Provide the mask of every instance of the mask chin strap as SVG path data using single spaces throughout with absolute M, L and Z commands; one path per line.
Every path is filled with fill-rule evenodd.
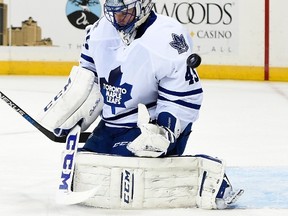
M 121 38 L 123 42 L 126 46 L 130 45 L 133 40 L 135 39 L 137 32 L 138 27 L 144 23 L 147 19 L 149 15 L 150 14 L 147 14 L 144 16 L 132 26 L 131 25 L 131 30 L 128 30 L 129 33 L 126 33 L 124 29 L 124 31 L 118 31 Z M 126 30 L 127 32 L 127 29 Z
M 123 42 L 126 46 L 130 45 L 130 44 L 134 39 L 136 35 L 136 29 L 132 30 L 130 33 L 126 33 L 123 31 L 118 31 L 121 38 Z

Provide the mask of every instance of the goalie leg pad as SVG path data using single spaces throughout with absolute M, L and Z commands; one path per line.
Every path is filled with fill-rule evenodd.
M 96 195 L 82 203 L 85 205 L 104 208 L 123 209 L 163 208 L 177 208 L 196 207 L 196 197 L 198 189 L 198 159 L 194 157 L 147 158 L 129 157 L 124 157 L 94 154 L 94 153 L 80 152 L 77 156 L 73 187 L 75 192 L 88 190 L 101 184 L 101 186 Z
M 198 181 L 199 187 L 199 191 L 197 195 L 197 205 L 199 208 L 208 209 L 217 209 L 216 201 L 216 197 L 220 188 L 222 181 L 223 181 L 225 165 L 223 161 L 204 155 L 197 155 L 196 157 L 198 158 L 199 162 L 199 177 Z
M 235 202 L 243 192 L 243 190 L 233 191 L 231 187 L 226 187 L 231 183 L 225 184 L 227 179 L 224 174 L 225 166 L 224 161 L 204 155 L 175 157 L 153 158 L 125 157 L 107 155 L 103 155 L 87 152 L 80 152 L 76 158 L 75 172 L 73 188 L 77 192 L 89 190 L 99 186 L 100 188 L 95 195 L 82 203 L 85 205 L 104 208 L 123 209 L 164 208 L 186 208 L 197 207 L 205 209 L 222 209 Z
M 198 155 L 199 163 L 199 191 L 197 195 L 197 206 L 204 209 L 224 209 L 235 203 L 238 199 L 243 193 L 244 191 L 243 189 L 233 190 L 232 186 L 227 177 L 225 173 L 225 165 L 224 161 L 205 155 Z

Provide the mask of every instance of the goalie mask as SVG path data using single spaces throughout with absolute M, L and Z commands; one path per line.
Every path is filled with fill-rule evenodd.
M 128 45 L 135 39 L 137 27 L 144 23 L 149 15 L 152 8 L 152 0 L 106 0 L 104 7 L 104 13 L 106 18 L 116 29 L 119 32 L 120 36 L 125 44 Z

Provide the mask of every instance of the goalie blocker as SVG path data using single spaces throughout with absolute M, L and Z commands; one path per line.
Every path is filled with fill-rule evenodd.
M 167 208 L 186 208 L 197 207 L 205 209 L 223 209 L 234 203 L 244 191 L 242 190 L 233 191 L 230 183 L 224 174 L 225 165 L 222 161 L 205 155 L 176 157 L 154 158 L 124 157 L 119 156 L 103 155 L 87 152 L 79 152 L 76 157 L 75 171 L 73 182 L 73 191 L 76 192 L 86 191 L 98 187 L 98 189 L 94 195 L 83 202 L 84 205 L 102 208 L 121 209 Z

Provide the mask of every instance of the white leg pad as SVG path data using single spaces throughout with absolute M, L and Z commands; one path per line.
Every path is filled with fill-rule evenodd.
M 198 159 L 194 157 L 180 157 L 158 158 L 147 158 L 123 157 L 104 155 L 100 155 L 92 153 L 78 153 L 76 160 L 73 187 L 73 191 L 83 191 L 91 189 L 101 184 L 101 187 L 95 195 L 83 203 L 85 205 L 103 208 L 130 209 L 155 208 L 196 207 L 196 197 L 198 189 Z
M 224 175 L 224 165 L 222 161 L 217 159 L 204 156 L 190 156 L 176 157 L 154 158 L 124 157 L 98 154 L 87 152 L 79 152 L 76 157 L 75 171 L 73 182 L 73 191 L 78 192 L 92 189 L 100 185 L 100 188 L 94 196 L 83 202 L 84 205 L 102 208 L 123 209 L 165 208 L 185 208 L 198 207 L 206 209 L 217 209 L 216 202 L 216 197 L 222 182 Z
M 218 192 L 222 183 L 223 177 L 224 179 L 225 166 L 224 162 L 218 159 L 213 158 L 206 156 L 198 156 L 199 164 L 199 179 L 198 177 L 199 190 L 197 196 L 196 202 L 198 207 L 200 208 L 207 209 L 217 209 L 217 206 L 215 201 Z

